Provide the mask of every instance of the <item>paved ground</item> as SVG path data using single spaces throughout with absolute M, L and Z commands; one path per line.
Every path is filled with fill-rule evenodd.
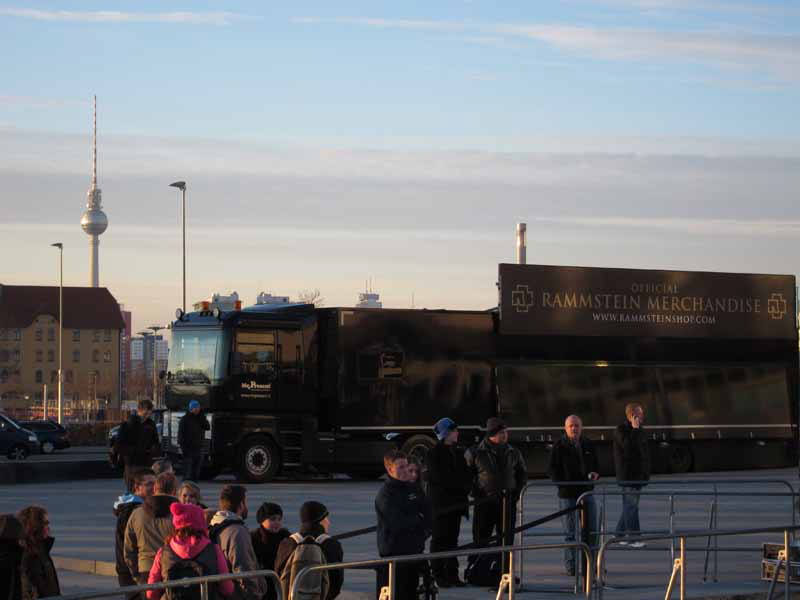
M 50 462 L 54 461 L 59 462 L 69 461 L 98 460 L 107 461 L 108 453 L 108 449 L 101 446 L 91 447 L 75 447 L 62 450 L 58 450 L 50 454 L 35 454 L 31 455 L 23 461 L 9 461 L 6 455 L 0 455 L 0 463 L 7 462 Z
M 0 486 L 0 512 L 11 512 L 34 502 L 48 508 L 56 543 L 53 553 L 60 556 L 107 561 L 113 561 L 114 518 L 110 506 L 122 489 L 118 480 L 89 480 L 83 481 Z M 303 500 L 314 499 L 324 502 L 331 511 L 333 534 L 374 524 L 373 499 L 381 482 L 335 480 L 315 482 L 280 482 L 250 487 L 249 502 L 252 516 L 260 503 L 267 500 L 280 503 L 284 507 L 288 527 L 292 529 L 298 526 L 297 511 Z M 611 553 L 607 565 L 607 583 L 620 590 L 609 590 L 605 598 L 662 597 L 671 569 L 671 559 L 667 542 L 657 542 L 642 550 L 621 549 Z M 738 528 L 782 525 L 792 522 L 791 498 L 776 495 L 731 497 L 720 495 L 718 523 L 720 528 Z M 719 539 L 720 551 L 718 566 L 719 580 L 731 583 L 758 584 L 760 572 L 760 544 L 764 541 L 779 541 L 781 536 L 760 534 L 746 537 Z M 754 479 L 754 483 L 718 484 L 720 493 L 777 494 L 786 490 L 778 484 L 769 483 L 768 479 L 784 479 L 797 485 L 797 470 L 775 470 L 692 475 L 690 485 L 652 485 L 646 490 L 652 493 L 670 489 L 681 493 L 711 491 L 711 485 L 696 483 L 701 479 Z M 569 589 L 573 581 L 563 574 L 561 551 L 548 550 L 526 553 L 524 559 L 524 582 L 527 589 Z M 672 526 L 677 530 L 700 529 L 708 525 L 710 496 L 676 495 L 671 502 L 675 512 Z M 669 496 L 645 496 L 641 502 L 642 527 L 648 530 L 669 530 Z M 545 482 L 534 481 L 527 498 L 524 517 L 526 521 L 554 512 L 557 504 L 553 491 Z M 368 573 L 353 571 L 346 575 L 346 598 L 368 598 L 373 588 L 373 577 Z M 376 556 L 375 539 L 373 534 L 345 540 L 345 559 L 364 559 Z M 560 524 L 552 523 L 531 530 L 525 539 L 526 543 L 554 543 L 560 540 Z M 692 550 L 687 555 L 687 582 L 694 587 L 702 582 L 704 552 Z M 64 572 L 65 582 L 70 581 L 70 591 L 113 585 L 113 581 L 86 575 L 77 576 Z M 612 530 L 620 508 L 619 496 L 609 494 L 606 499 L 607 527 Z M 485 590 L 442 590 L 441 599 L 489 597 Z M 212 506 L 224 480 L 202 485 L 206 502 Z M 633 592 L 626 588 L 632 585 L 661 586 L 660 590 Z M 470 523 L 464 523 L 461 542 L 468 543 L 470 536 Z M 688 543 L 690 549 L 705 549 L 705 539 Z M 533 596 L 538 597 L 565 597 L 562 593 Z M 710 557 L 708 574 L 713 574 L 714 560 Z M 248 521 L 255 526 L 253 515 Z

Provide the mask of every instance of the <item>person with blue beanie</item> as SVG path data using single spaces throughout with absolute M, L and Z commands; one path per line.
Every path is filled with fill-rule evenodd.
M 433 530 L 430 548 L 431 553 L 452 550 L 457 547 L 462 516 L 468 516 L 468 495 L 471 485 L 471 474 L 467 466 L 463 449 L 458 446 L 458 427 L 452 419 L 445 417 L 436 422 L 433 428 L 439 442 L 427 454 L 427 472 L 428 494 L 431 502 L 433 514 Z M 465 585 L 459 577 L 458 558 L 451 558 L 432 561 L 431 565 L 438 587 L 445 588 Z
M 179 425 L 178 440 L 184 459 L 184 479 L 199 481 L 204 459 L 204 443 L 205 431 L 209 430 L 210 426 L 198 400 L 191 400 L 188 405 L 188 410 L 181 419 Z

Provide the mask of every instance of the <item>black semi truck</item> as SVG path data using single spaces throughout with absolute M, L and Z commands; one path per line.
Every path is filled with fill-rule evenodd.
M 381 474 L 383 452 L 392 445 L 420 455 L 435 442 L 431 425 L 445 415 L 459 423 L 463 441 L 479 440 L 488 417 L 500 416 L 509 423 L 512 442 L 524 450 L 530 474 L 543 473 L 551 443 L 560 436 L 566 415 L 580 414 L 587 434 L 599 442 L 601 466 L 606 473 L 613 471 L 610 447 L 614 428 L 623 420 L 627 402 L 643 404 L 657 472 L 786 466 L 797 462 L 798 414 L 798 350 L 794 277 L 500 264 L 498 309 L 483 311 L 316 308 L 311 305 L 258 305 L 234 311 L 203 311 L 180 315 L 172 325 L 172 341 L 166 385 L 165 445 L 176 452 L 177 425 L 190 400 L 199 400 L 210 418 L 208 468 L 212 473 L 230 469 L 254 483 L 267 481 L 283 470 L 339 472 L 365 476 Z

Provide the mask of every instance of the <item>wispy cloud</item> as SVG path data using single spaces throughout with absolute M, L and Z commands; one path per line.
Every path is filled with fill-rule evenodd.
M 593 5 L 637 11 L 648 15 L 713 13 L 719 15 L 788 16 L 795 16 L 800 15 L 800 9 L 790 6 L 773 4 L 765 2 L 739 2 L 712 0 L 588 0 L 588 3 Z M 571 4 L 579 4 L 583 6 L 587 5 L 587 0 L 566 0 Z
M 72 100 L 57 98 L 12 95 L 0 93 L 0 106 L 11 107 L 19 106 L 37 108 L 54 108 L 68 106 L 87 106 L 87 101 Z
M 559 24 L 530 24 L 478 23 L 454 21 L 401 20 L 366 18 L 321 18 L 305 17 L 294 22 L 310 24 L 332 23 L 381 28 L 409 29 L 437 32 L 462 32 L 466 34 L 463 38 L 473 43 L 478 40 L 496 45 L 509 40 L 527 40 L 544 44 L 577 55 L 608 60 L 633 61 L 691 62 L 729 69 L 752 69 L 765 72 L 782 81 L 800 82 L 800 35 L 758 34 L 737 32 L 727 33 L 700 31 L 670 31 L 654 29 L 582 26 Z
M 223 11 L 199 12 L 182 11 L 151 13 L 141 12 L 107 11 L 83 11 L 45 10 L 24 8 L 0 7 L 0 15 L 46 21 L 86 22 L 101 23 L 162 23 L 223 26 L 229 25 L 236 19 L 245 18 L 244 15 Z
M 671 232 L 698 235 L 713 235 L 751 237 L 800 238 L 800 221 L 796 220 L 696 219 L 661 217 L 649 217 L 645 218 L 627 217 L 537 217 L 528 220 L 539 223 L 588 228 L 611 228 Z

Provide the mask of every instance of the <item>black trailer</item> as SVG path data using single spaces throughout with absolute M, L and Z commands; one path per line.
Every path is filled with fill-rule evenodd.
M 316 309 L 310 305 L 263 305 L 230 312 L 200 312 L 183 315 L 171 325 L 173 338 L 165 400 L 171 412 L 163 431 L 174 450 L 178 419 L 192 398 L 201 401 L 212 423 L 209 439 L 210 470 L 232 469 L 252 481 L 267 481 L 282 469 L 330 471 L 367 475 L 381 473 L 381 455 L 396 444 L 413 453 L 423 452 L 434 443 L 431 425 L 444 415 L 457 420 L 465 440 L 478 439 L 488 416 L 500 415 L 510 424 L 512 441 L 525 451 L 531 474 L 543 473 L 549 447 L 561 432 L 566 415 L 580 414 L 587 434 L 600 442 L 602 470 L 611 471 L 610 440 L 628 402 L 643 403 L 657 471 L 675 471 L 795 465 L 797 452 L 798 339 L 794 311 L 794 277 L 500 265 L 500 306 L 494 311 L 447 311 L 337 308 Z

